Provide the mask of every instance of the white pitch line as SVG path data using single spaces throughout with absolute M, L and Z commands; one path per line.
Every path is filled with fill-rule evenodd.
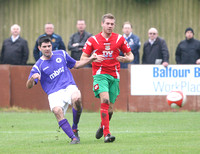
M 132 131 L 126 130 L 124 131 L 112 131 L 112 133 L 120 134 L 124 133 L 124 134 L 128 133 L 141 134 L 152 134 L 150 133 L 155 134 L 170 133 L 200 133 L 200 131 Z M 0 131 L 0 134 L 25 134 L 23 133 L 28 134 L 51 134 L 64 133 L 61 129 L 60 132 L 52 131 Z M 96 132 L 96 130 L 92 131 L 81 131 L 80 129 L 80 133 L 83 134 L 92 134 Z

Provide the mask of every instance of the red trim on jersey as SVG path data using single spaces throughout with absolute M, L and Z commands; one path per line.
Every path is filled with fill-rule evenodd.
M 104 55 L 106 59 L 100 63 L 96 62 L 94 62 L 92 63 L 93 75 L 102 74 L 108 74 L 114 77 L 115 78 L 119 78 L 120 70 L 120 65 L 119 61 L 116 60 L 116 57 L 118 57 L 120 53 L 120 49 L 123 53 L 127 53 L 131 51 L 131 50 L 127 42 L 123 36 L 115 33 L 112 33 L 111 37 L 107 39 L 105 39 L 100 33 L 90 38 L 89 38 L 85 44 L 83 51 L 84 52 L 89 55 L 90 55 L 94 52 L 98 55 Z

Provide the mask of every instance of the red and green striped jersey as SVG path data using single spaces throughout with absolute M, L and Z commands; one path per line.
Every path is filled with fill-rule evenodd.
M 123 53 L 127 53 L 131 51 L 131 50 L 127 42 L 123 36 L 119 34 L 113 33 L 112 33 L 111 37 L 107 39 L 102 36 L 101 33 L 98 34 L 89 38 L 85 44 L 84 49 L 83 47 L 83 52 L 89 55 L 90 55 L 95 52 L 98 55 L 103 55 L 105 58 L 105 60 L 100 63 L 98 62 L 93 62 L 92 65 L 93 75 L 102 74 L 108 74 L 114 77 L 119 79 L 120 78 L 119 73 L 120 75 L 120 64 L 118 60 L 116 59 L 119 55 L 121 50 Z

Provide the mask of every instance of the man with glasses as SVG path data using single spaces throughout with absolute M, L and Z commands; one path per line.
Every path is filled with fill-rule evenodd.
M 166 42 L 165 41 L 165 40 L 159 37 L 158 36 L 158 32 L 156 28 L 150 28 L 148 32 L 149 40 L 144 43 L 143 49 L 142 64 L 161 64 L 166 67 L 168 66 L 169 62 L 169 54 Z

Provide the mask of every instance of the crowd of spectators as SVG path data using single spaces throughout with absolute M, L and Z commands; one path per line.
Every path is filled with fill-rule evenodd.
M 153 27 L 148 30 L 148 39 L 143 45 L 143 51 L 141 55 L 141 63 L 140 60 L 140 52 L 141 42 L 139 37 L 133 31 L 133 27 L 131 23 L 127 21 L 123 23 L 122 30 L 123 36 L 126 40 L 129 45 L 134 56 L 134 60 L 129 63 L 120 63 L 120 68 L 128 68 L 128 64 L 161 64 L 166 67 L 169 65 L 169 56 L 170 56 L 166 41 L 158 35 L 158 30 Z M 21 29 L 19 25 L 15 24 L 11 26 L 11 36 L 3 41 L 1 50 L 0 55 L 0 64 L 22 65 L 26 65 L 28 60 L 29 54 L 29 49 L 27 40 L 26 40 L 20 36 Z M 200 64 L 200 41 L 194 38 L 194 30 L 190 27 L 185 29 L 185 39 L 181 41 L 177 46 L 175 53 L 175 60 L 177 64 Z M 77 20 L 76 26 L 78 31 L 71 35 L 67 47 L 70 54 L 72 58 L 79 61 L 82 54 L 82 50 L 88 38 L 93 36 L 92 34 L 86 31 L 86 24 L 85 20 Z M 49 36 L 52 41 L 52 50 L 66 50 L 66 47 L 61 36 L 54 33 L 54 26 L 51 22 L 44 25 L 44 34 L 40 35 L 36 41 L 33 51 L 33 55 L 36 62 L 42 55 L 38 48 L 38 39 L 44 36 Z M 124 56 L 121 51 L 120 55 Z M 88 65 L 89 67 L 92 65 Z

